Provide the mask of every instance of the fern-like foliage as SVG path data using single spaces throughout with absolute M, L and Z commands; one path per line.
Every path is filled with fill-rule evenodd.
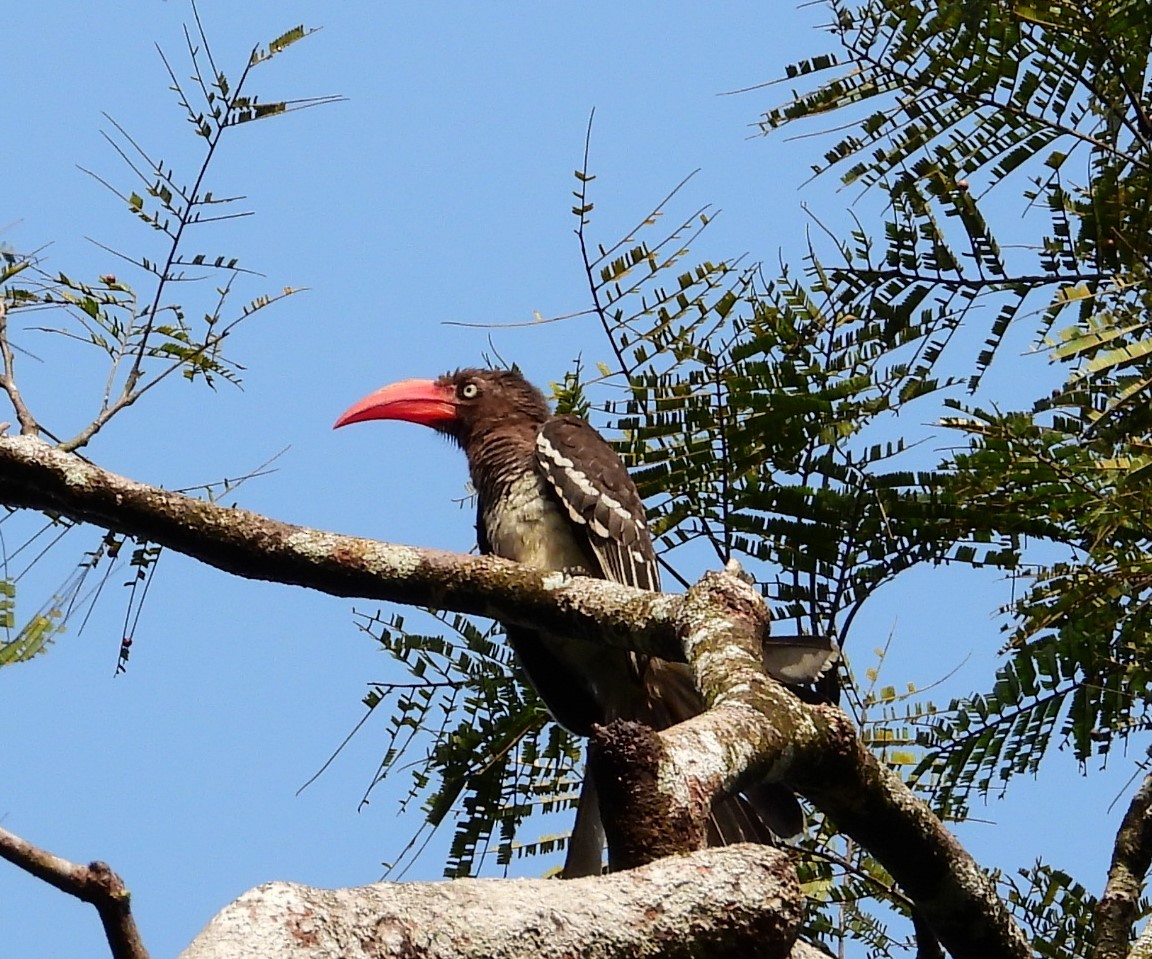
M 64 311 L 61 324 L 32 328 L 98 348 L 109 360 L 108 377 L 94 418 L 74 436 L 58 443 L 65 451 L 86 446 L 111 418 L 173 373 L 214 386 L 218 380 L 238 384 L 242 367 L 224 352 L 228 336 L 239 323 L 296 290 L 258 296 L 236 310 L 232 305 L 236 279 L 255 274 L 228 254 L 189 247 L 195 234 L 205 225 L 247 216 L 251 212 L 236 208 L 242 197 L 220 195 L 208 187 L 208 176 L 225 137 L 239 125 L 341 99 L 328 97 L 263 102 L 248 91 L 250 72 L 313 31 L 298 27 L 255 49 L 237 77 L 231 79 L 218 66 L 194 5 L 195 27 L 184 30 L 191 77 L 186 78 L 162 51 L 162 61 L 184 117 L 203 145 L 198 169 L 183 173 L 145 148 L 114 118 L 106 116 L 111 129 L 104 136 L 127 169 L 128 185 L 121 186 L 92 171 L 86 172 L 121 200 L 129 213 L 144 224 L 158 241 L 156 252 L 127 253 L 102 246 L 111 259 L 143 277 L 141 288 L 110 271 L 93 280 L 80 280 L 61 271 L 47 272 L 34 260 L 9 262 L 0 274 L 3 299 L 0 317 L 30 309 Z M 12 367 L 11 338 L 6 323 L 0 326 L 5 355 L 3 386 L 20 414 L 21 426 L 28 432 L 39 426 L 29 411 L 20 409 Z M 224 275 L 207 299 L 195 307 L 171 300 L 171 290 L 178 285 Z
M 42 258 L 0 247 L 0 390 L 6 395 L 22 433 L 46 436 L 65 451 L 75 451 L 91 442 L 110 420 L 173 374 L 214 387 L 221 382 L 239 384 L 243 366 L 226 352 L 231 332 L 242 322 L 297 291 L 287 288 L 235 305 L 238 283 L 255 274 L 226 253 L 190 247 L 204 225 L 250 215 L 236 206 L 242 198 L 216 194 L 207 183 L 226 136 L 237 125 L 332 101 L 333 97 L 263 102 L 249 91 L 251 71 L 313 31 L 299 27 L 277 36 L 265 47 L 257 47 L 236 76 L 220 70 L 194 4 L 194 25 L 185 28 L 187 66 L 175 64 L 162 51 L 160 57 L 183 116 L 200 145 L 199 164 L 182 172 L 141 145 L 124 126 L 108 115 L 105 138 L 126 169 L 123 184 L 91 172 L 96 181 L 120 199 L 128 213 L 147 227 L 148 242 L 133 254 L 101 246 L 115 270 L 85 280 L 62 270 L 49 270 Z M 18 557 L 34 543 L 50 541 L 35 561 L 62 540 L 71 524 L 49 515 L 47 525 L 27 531 L 27 540 L 2 556 L 0 579 L 0 665 L 25 660 L 43 651 L 78 619 L 81 630 L 113 571 L 124 538 L 110 533 L 70 566 L 64 581 L 22 626 L 16 626 L 15 601 L 16 586 L 29 567 Z M 43 333 L 101 352 L 107 361 L 106 378 L 91 385 L 92 419 L 70 438 L 61 437 L 28 406 L 20 390 L 17 361 L 29 340 Z M 140 542 L 124 558 L 131 571 L 117 670 L 125 668 L 159 550 Z M 48 317 L 18 332 L 13 322 L 26 316 Z M 84 384 L 73 384 L 77 402 L 82 401 Z M 197 298 L 209 278 L 217 281 Z M 177 288 L 190 298 L 172 299 Z
M 788 80 L 820 78 L 819 84 L 762 115 L 761 127 L 765 134 L 795 120 L 851 109 L 863 116 L 828 149 L 817 172 L 846 165 L 842 181 L 875 184 L 928 153 L 963 160 L 962 168 L 1000 180 L 1041 153 L 1050 169 L 1060 169 L 1073 150 L 1102 151 L 1118 162 L 1130 155 L 1132 144 L 1147 137 L 1147 123 L 1141 98 L 1150 32 L 1148 13 L 1142 4 L 1119 0 L 1080 5 L 1051 2 L 868 2 L 855 4 L 833 0 L 828 5 L 840 50 L 792 65 Z M 1043 152 L 1061 138 L 1067 141 L 1067 152 Z
M 1000 414 L 970 408 L 951 422 L 973 439 L 972 450 L 956 457 L 952 482 L 959 496 L 979 508 L 991 503 L 995 511 L 1030 517 L 1050 541 L 1068 546 L 1068 559 L 1032 569 L 1031 585 L 1013 605 L 1008 661 L 1000 669 L 990 692 L 957 701 L 940 715 L 922 742 L 931 752 L 920 772 L 929 775 L 944 801 L 962 800 L 970 790 L 1000 789 L 1017 772 L 1034 772 L 1054 740 L 1070 744 L 1078 759 L 1109 752 L 1115 742 L 1149 729 L 1150 675 L 1148 668 L 1152 622 L 1148 610 L 1152 592 L 1152 531 L 1147 522 L 1151 494 L 1142 470 L 1146 461 L 1144 436 L 1128 437 L 1114 427 L 1096 429 L 1113 394 L 1107 389 L 1079 410 L 1069 403 L 1090 398 L 1076 374 L 1069 388 L 1039 403 L 1033 412 Z
M 506 867 L 520 850 L 516 830 L 531 813 L 572 806 L 574 777 L 581 753 L 574 738 L 549 720 L 547 714 L 520 673 L 496 626 L 484 628 L 459 615 L 431 612 L 444 631 L 443 635 L 409 631 L 402 616 L 364 615 L 359 624 L 411 675 L 412 683 L 375 685 L 364 701 L 370 712 L 383 705 L 387 711 L 388 744 L 372 786 L 388 775 L 408 767 L 412 782 L 401 807 L 419 799 L 426 820 L 393 867 L 401 866 L 427 836 L 454 815 L 454 832 L 444 873 L 448 878 L 475 875 L 489 856 L 498 868 Z M 565 847 L 562 839 L 532 844 L 534 852 L 547 852 Z
M 998 876 L 1002 893 L 1016 919 L 1028 934 L 1036 954 L 1047 959 L 1086 959 L 1095 952 L 1085 934 L 1092 926 L 1097 899 L 1067 873 L 1037 861 L 1030 867 L 1019 870 L 1017 877 Z M 1149 910 L 1147 902 L 1142 902 L 1138 912 L 1145 916 Z
M 595 294 L 604 307 L 607 329 L 629 375 L 629 399 L 609 405 L 627 438 L 622 449 L 639 467 L 633 474 L 651 506 L 653 528 L 669 550 L 691 543 L 706 543 L 720 563 L 738 554 L 761 572 L 781 632 L 843 638 L 852 617 L 878 586 L 914 564 L 950 560 L 1010 565 L 1016 560 L 1012 535 L 994 535 L 995 519 L 962 508 L 937 471 L 918 467 L 904 437 L 880 437 L 895 412 L 926 401 L 951 384 L 934 376 L 934 365 L 951 322 L 942 312 L 921 309 L 922 296 L 904 290 L 878 291 L 830 274 L 814 253 L 809 261 L 809 284 L 787 273 L 766 283 L 757 268 L 705 261 L 687 269 L 675 264 L 684 256 L 684 235 L 707 223 L 699 217 L 648 243 L 641 233 L 625 253 L 605 248 L 592 266 L 600 272 Z M 644 229 L 655 230 L 659 220 L 650 216 Z
M 1147 112 L 1152 9 L 1122 0 L 1088 4 L 988 2 L 943 4 L 896 0 L 828 4 L 839 50 L 790 67 L 788 81 L 808 86 L 762 116 L 762 132 L 840 112 L 818 173 L 835 169 L 843 182 L 885 192 L 891 204 L 882 231 L 862 230 L 838 244 L 839 261 L 819 274 L 858 296 L 864 316 L 884 316 L 890 301 L 906 295 L 935 306 L 937 325 L 923 354 L 937 374 L 956 368 L 954 332 L 961 325 L 983 330 L 985 342 L 965 380 L 975 390 L 1010 328 L 1037 312 L 1041 346 L 1067 368 L 1064 385 L 1019 412 L 956 404 L 947 425 L 962 431 L 969 447 L 942 465 L 938 494 L 1000 536 L 1026 536 L 1058 545 L 1029 567 L 1033 585 L 1009 610 L 1013 617 L 1008 652 L 988 692 L 955 700 L 950 708 L 916 718 L 916 741 L 926 752 L 917 780 L 933 786 L 942 809 L 962 814 L 969 791 L 999 790 L 1018 772 L 1035 772 L 1053 744 L 1068 742 L 1082 759 L 1147 726 L 1147 539 L 1143 486 L 1148 457 L 1148 308 L 1150 125 Z M 1028 246 L 1009 249 L 986 210 L 1014 184 L 1022 211 L 1045 212 L 1048 223 Z
M 954 218 L 967 238 L 968 249 L 940 249 L 932 258 L 943 274 L 933 286 L 970 295 L 999 291 L 1010 294 L 989 331 L 988 350 L 976 368 L 979 375 L 1024 299 L 1039 288 L 1050 286 L 1048 327 L 1069 303 L 1130 289 L 1147 262 L 1140 250 L 1149 231 L 1147 195 L 1149 125 L 1145 90 L 1152 20 L 1145 5 L 1121 0 L 1088 4 L 874 0 L 857 5 L 834 0 L 828 4 L 840 50 L 791 66 L 787 80 L 812 84 L 762 116 L 763 133 L 839 110 L 857 118 L 832 140 L 816 173 L 836 169 L 844 183 L 884 189 L 894 200 L 930 195 L 943 215 Z M 999 245 L 983 223 L 974 198 L 1025 176 L 1024 200 L 1050 210 L 1053 231 L 1035 246 L 1043 270 L 1006 263 Z M 863 278 L 873 284 L 888 275 L 904 283 L 924 275 L 909 258 Z M 1087 168 L 1088 181 L 1075 183 L 1073 177 Z

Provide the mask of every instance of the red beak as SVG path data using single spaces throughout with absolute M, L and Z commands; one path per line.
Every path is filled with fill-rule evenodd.
M 431 380 L 411 379 L 392 384 L 373 393 L 354 404 L 339 417 L 333 428 L 337 428 L 353 423 L 376 419 L 401 420 L 435 428 L 443 427 L 457 418 L 457 410 L 454 393 L 451 387 L 442 386 Z

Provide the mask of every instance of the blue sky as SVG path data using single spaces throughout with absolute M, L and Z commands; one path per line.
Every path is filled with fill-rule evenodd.
M 204 245 L 266 274 L 243 288 L 244 299 L 287 286 L 309 289 L 239 329 L 230 351 L 246 368 L 243 391 L 170 381 L 112 423 L 86 453 L 101 465 L 141 480 L 178 488 L 244 474 L 287 447 L 274 474 L 249 482 L 233 497 L 241 505 L 287 521 L 377 538 L 461 550 L 471 547 L 471 516 L 451 504 L 465 489 L 462 458 L 430 433 L 391 423 L 332 433 L 331 422 L 350 402 L 387 381 L 476 363 L 493 347 L 540 383 L 558 379 L 579 353 L 592 362 L 608 352 L 590 318 L 526 329 L 473 329 L 451 323 L 509 324 L 579 311 L 589 304 L 569 208 L 589 114 L 594 107 L 592 236 L 613 243 L 686 175 L 698 169 L 669 216 L 710 204 L 721 211 L 697 253 L 799 261 L 809 227 L 802 203 L 836 224 L 853 197 L 826 178 L 803 188 L 818 142 L 750 139 L 758 112 L 785 97 L 787 88 L 720 96 L 779 76 L 788 62 L 825 50 L 818 9 L 759 4 L 384 4 L 200 0 L 200 12 L 221 68 L 236 75 L 252 47 L 301 22 L 324 30 L 255 72 L 252 89 L 266 99 L 339 93 L 347 102 L 240 128 L 225 140 L 211 189 L 245 194 L 256 215 L 205 235 Z M 356 809 L 384 744 L 384 722 L 370 723 L 317 783 L 295 795 L 360 717 L 366 684 L 389 676 L 389 664 L 354 624 L 349 603 L 295 589 L 241 581 L 166 553 L 159 564 L 126 676 L 113 677 L 126 593 L 114 575 L 83 635 L 68 633 L 39 660 L 0 671 L 0 720 L 5 726 L 0 824 L 71 860 L 106 859 L 133 889 L 136 915 L 155 957 L 174 955 L 221 906 L 251 886 L 276 878 L 336 887 L 373 881 L 416 826 L 395 816 L 396 786 L 378 790 L 366 810 Z M 0 242 L 23 251 L 42 248 L 48 268 L 87 278 L 110 272 L 137 282 L 130 269 L 84 239 L 154 257 L 158 240 L 78 166 L 121 184 L 128 176 L 100 134 L 108 112 L 154 154 L 188 171 L 199 147 L 173 100 L 155 43 L 187 74 L 181 29 L 191 9 L 179 0 L 94 4 L 50 0 L 13 11 L 0 76 L 10 110 L 0 168 Z M 999 640 L 994 612 L 1009 590 L 993 573 L 930 570 L 884 590 L 857 626 L 858 669 L 871 664 L 867 651 L 894 637 L 886 681 L 926 685 L 959 666 L 952 690 L 986 684 Z M 1036 826 L 1040 788 L 1024 783 L 1012 803 L 990 805 L 962 835 L 980 860 L 1012 868 L 1040 853 L 1100 884 L 1118 811 L 1104 812 L 1132 765 L 1119 759 L 1104 782 L 1057 761 L 1045 782 L 1105 832 Z M 95 912 L 12 868 L 0 868 L 0 928 L 6 955 L 95 956 L 102 947 Z M 32 408 L 58 433 L 78 428 L 97 406 L 105 374 L 98 355 L 56 338 L 24 333 L 20 373 Z M 77 530 L 21 584 L 20 613 L 31 613 L 100 537 Z M 433 848 L 407 878 L 437 878 L 441 865 Z M 1044 375 L 1036 360 L 1004 379 Z

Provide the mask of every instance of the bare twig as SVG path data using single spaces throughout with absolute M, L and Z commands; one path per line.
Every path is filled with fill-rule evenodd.
M 596 313 L 595 309 L 587 309 L 550 317 L 545 317 L 535 312 L 532 320 L 506 323 L 487 323 L 452 321 L 442 321 L 442 325 L 465 328 L 482 329 L 509 329 L 533 327 L 555 323 Z
M 8 333 L 6 302 L 0 297 L 0 356 L 2 356 L 3 370 L 0 379 L 0 387 L 9 397 L 21 427 L 21 433 L 25 435 L 37 435 L 39 431 L 38 425 L 25 403 L 14 379 L 14 357 Z
M 96 861 L 85 866 L 68 861 L 34 845 L 0 827 L 0 857 L 62 891 L 94 906 L 99 914 L 114 959 L 148 959 L 148 953 L 141 940 L 130 910 L 130 894 L 119 877 L 106 863 Z
M 589 117 L 586 134 L 582 168 L 579 172 L 580 189 L 576 196 L 577 204 L 573 211 L 579 217 L 579 225 L 576 231 L 594 310 L 616 358 L 619 369 L 626 379 L 630 379 L 631 369 L 612 331 L 612 325 L 599 295 L 599 287 L 593 271 L 593 261 L 588 250 L 586 233 L 587 215 L 593 207 L 587 200 L 587 186 L 592 178 L 588 171 L 589 154 L 594 114 L 594 109 Z

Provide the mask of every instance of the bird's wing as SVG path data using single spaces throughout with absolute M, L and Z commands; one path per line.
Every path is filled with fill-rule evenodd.
M 539 466 L 576 529 L 585 535 L 606 579 L 654 591 L 660 591 L 659 571 L 646 522 L 643 504 L 628 472 L 615 451 L 594 428 L 577 416 L 555 416 L 546 421 L 537 433 L 536 450 Z

